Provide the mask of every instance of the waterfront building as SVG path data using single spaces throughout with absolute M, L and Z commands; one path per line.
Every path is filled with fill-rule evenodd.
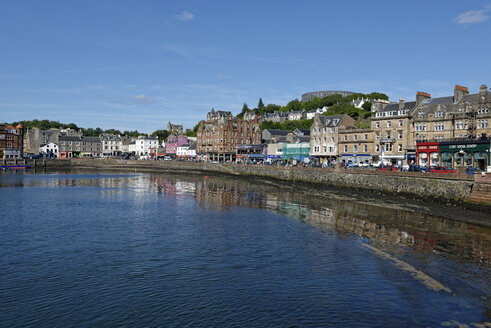
M 456 85 L 454 91 L 454 95 L 445 97 L 433 98 L 429 96 L 414 108 L 411 114 L 413 118 L 412 133 L 412 139 L 416 142 L 425 142 L 448 140 L 459 138 L 464 139 L 478 139 L 482 137 L 491 136 L 491 95 L 486 85 L 481 85 L 479 93 L 470 94 L 467 87 Z
M 379 160 L 385 164 L 398 165 L 414 163 L 416 159 L 416 153 L 415 144 L 412 138 L 411 130 L 412 122 L 411 112 L 422 100 L 430 96 L 424 93 L 418 92 L 416 97 L 417 101 L 405 102 L 403 98 L 400 98 L 399 103 L 391 103 L 381 107 L 375 112 L 375 117 L 372 117 L 371 124 L 371 130 L 373 130 L 375 135 L 374 142 L 374 154 Z
M 326 116 L 324 115 L 316 114 L 310 129 L 310 141 L 311 147 L 310 152 L 310 156 L 314 157 L 320 164 L 329 164 L 335 162 L 338 157 L 338 132 L 340 128 L 349 127 L 355 127 L 355 120 L 346 114 Z
M 177 146 L 177 151 L 176 156 L 179 158 L 183 158 L 187 159 L 196 158 L 196 144 L 195 142 L 191 142 L 188 144 L 184 144 L 178 147 Z
M 24 156 L 24 151 L 23 147 L 24 141 L 23 139 L 24 135 L 23 126 L 19 124 L 15 127 L 11 125 L 0 124 L 0 159 L 21 158 Z
M 178 148 L 184 145 L 188 145 L 189 148 L 189 141 L 187 136 L 180 136 L 176 134 L 172 134 L 170 135 L 169 135 L 165 144 L 166 151 L 166 155 L 174 157 L 176 157 Z
M 303 162 L 309 157 L 310 149 L 311 149 L 309 141 L 302 141 L 298 140 L 294 143 L 283 143 L 283 154 L 282 159 L 294 162 Z
M 123 142 L 121 136 L 112 134 L 102 134 L 101 137 L 103 156 L 117 156 L 121 155 L 122 151 L 122 144 Z
M 121 151 L 123 153 L 129 153 L 130 151 L 130 145 L 134 145 L 135 143 L 135 138 L 127 137 L 126 138 L 122 138 Z
M 88 157 L 97 157 L 102 155 L 102 143 L 99 137 L 77 136 L 59 135 L 59 149 L 58 158 Z
M 205 160 L 234 161 L 236 157 L 237 145 L 244 145 L 261 144 L 261 132 L 256 115 L 255 121 L 248 121 L 239 119 L 235 121 L 230 118 L 211 121 L 202 121 L 197 132 L 197 140 L 196 151 L 199 158 Z
M 374 150 L 374 132 L 370 129 L 363 129 L 349 126 L 338 130 L 339 138 L 339 161 L 346 164 L 364 165 L 368 165 L 379 158 L 373 158 Z
M 267 144 L 253 144 L 251 145 L 237 145 L 236 149 L 236 157 L 237 161 L 253 163 L 259 162 L 263 162 L 267 156 Z
M 267 146 L 266 151 L 266 157 L 269 159 L 279 159 L 283 158 L 283 148 L 284 142 L 279 142 L 277 143 L 270 143 L 265 146 Z
M 40 145 L 40 154 L 41 154 L 46 158 L 57 158 L 58 156 L 59 151 L 58 146 L 56 143 L 50 142 L 49 143 Z
M 154 149 L 158 148 L 159 142 L 158 144 L 158 139 L 159 138 L 155 137 L 138 136 L 138 138 L 137 139 L 132 141 L 129 145 L 129 152 L 134 154 L 137 156 L 144 156 L 151 155 L 150 152 L 150 148 Z
M 353 92 L 349 91 L 314 91 L 316 92 L 311 92 L 303 94 L 302 97 L 302 102 L 306 102 L 311 100 L 315 98 L 322 98 L 326 97 L 330 95 L 337 94 L 342 95 L 340 96 L 345 97 L 353 94 Z
M 179 146 L 178 145 L 175 156 L 178 158 L 186 158 L 187 156 L 187 150 L 189 149 L 190 145 L 188 144 L 183 144 Z
M 469 139 L 459 139 L 442 141 L 422 142 L 417 142 L 417 164 L 428 167 L 435 166 L 443 166 L 455 169 L 459 167 L 470 167 L 484 171 L 491 171 L 491 138 L 485 137 L 473 140 Z
M 36 127 L 27 130 L 25 135 L 24 142 L 24 152 L 27 153 L 40 154 L 40 145 L 52 142 L 58 145 L 60 144 L 59 136 L 81 136 L 83 135 L 81 131 L 77 131 L 69 128 L 64 129 L 52 128 L 48 130 L 42 130 Z

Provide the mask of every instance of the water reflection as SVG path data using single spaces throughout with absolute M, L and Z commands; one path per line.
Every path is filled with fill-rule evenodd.
M 85 172 L 80 174 L 64 173 L 22 176 L 17 174 L 3 175 L 0 180 L 0 188 L 57 188 L 68 192 L 72 187 L 84 192 L 74 193 L 81 197 L 94 193 L 103 200 L 103 205 L 112 204 L 114 210 L 125 202 L 137 210 L 138 215 L 128 216 L 118 223 L 125 226 L 129 223 L 140 220 L 142 224 L 135 224 L 132 233 L 140 234 L 139 241 L 148 240 L 148 233 L 145 218 L 159 218 L 160 212 L 155 209 L 145 212 L 151 204 L 170 204 L 178 209 L 165 208 L 171 212 L 170 225 L 178 215 L 181 219 L 185 211 L 178 211 L 180 206 L 193 198 L 201 208 L 218 212 L 216 216 L 228 211 L 234 216 L 238 207 L 265 209 L 305 223 L 328 234 L 356 241 L 353 245 L 368 244 L 386 255 L 388 259 L 395 258 L 402 261 L 409 267 L 425 273 L 458 295 L 474 298 L 477 294 L 483 304 L 484 317 L 490 318 L 491 270 L 491 229 L 451 219 L 463 215 L 485 215 L 470 211 L 436 204 L 405 201 L 402 205 L 400 199 L 384 199 L 380 196 L 330 189 L 322 189 L 299 185 L 292 186 L 275 182 L 240 178 L 191 175 L 96 173 Z M 195 224 L 187 232 L 199 229 Z M 154 231 L 153 236 L 160 236 L 160 231 Z M 257 211 L 258 215 L 265 215 L 265 211 Z M 384 268 L 379 268 L 380 273 L 385 274 Z M 188 209 L 187 213 L 196 214 Z M 434 215 L 435 211 L 442 215 Z
M 221 211 L 236 207 L 246 207 L 273 210 L 285 216 L 303 221 L 325 231 L 340 234 L 352 234 L 365 238 L 373 244 L 386 248 L 403 247 L 410 248 L 421 253 L 432 254 L 436 253 L 446 256 L 450 256 L 459 261 L 470 262 L 484 266 L 491 266 L 491 229 L 481 226 L 420 212 L 409 204 L 401 206 L 368 200 L 361 194 L 343 194 L 339 191 L 328 190 L 315 192 L 304 186 L 290 186 L 269 181 L 261 181 L 227 177 L 148 174 L 93 174 L 89 173 L 77 174 L 58 172 L 56 174 L 34 175 L 29 179 L 23 179 L 20 174 L 3 175 L 0 187 L 98 187 L 101 197 L 114 198 L 123 189 L 132 189 L 136 201 L 150 192 L 173 197 L 194 197 L 201 207 Z M 470 211 L 461 210 L 464 215 L 477 215 Z

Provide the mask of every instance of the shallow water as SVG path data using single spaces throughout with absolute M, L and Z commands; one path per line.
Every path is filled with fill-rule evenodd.
M 436 216 L 420 204 L 376 199 L 382 196 L 353 194 L 332 190 L 313 190 L 266 181 L 253 181 L 234 178 L 173 175 L 74 172 L 42 174 L 0 174 L 0 324 L 6 327 L 84 327 L 105 326 L 126 327 L 239 326 L 256 327 L 315 326 L 362 327 L 455 326 L 462 323 L 475 328 L 491 320 L 491 229 Z M 459 215 L 476 215 L 459 208 Z

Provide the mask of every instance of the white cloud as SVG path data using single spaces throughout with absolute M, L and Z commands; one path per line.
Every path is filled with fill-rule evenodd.
M 190 13 L 186 11 L 183 11 L 179 14 L 175 15 L 176 18 L 181 21 L 189 21 L 194 19 L 194 14 Z
M 455 23 L 460 24 L 471 24 L 480 23 L 486 21 L 489 17 L 489 16 L 485 14 L 491 10 L 491 3 L 490 3 L 480 10 L 469 10 L 457 16 L 454 20 Z
M 230 76 L 223 74 L 215 74 L 215 77 L 220 80 L 225 80 L 230 79 Z
M 150 96 L 145 95 L 141 94 L 142 95 L 137 95 L 132 97 L 132 100 L 137 103 L 140 104 L 150 104 L 156 102 L 156 100 Z

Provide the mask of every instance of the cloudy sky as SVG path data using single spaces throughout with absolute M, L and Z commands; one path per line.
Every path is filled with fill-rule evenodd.
M 27 119 L 46 119 L 75 123 L 79 126 L 138 130 L 148 132 L 164 128 L 169 120 L 189 128 L 202 119 L 211 108 L 238 113 L 244 102 L 254 108 L 260 96 L 265 103 L 284 104 L 306 92 L 324 90 L 347 90 L 359 92 L 385 92 L 394 101 L 401 97 L 414 101 L 416 91 L 424 91 L 436 96 L 451 95 L 455 84 L 467 86 L 471 92 L 477 92 L 481 83 L 490 86 L 491 68 L 490 63 L 491 1 L 485 1 L 284 1 L 112 1 L 52 1 L 3 1 L 0 6 L 0 123 Z

